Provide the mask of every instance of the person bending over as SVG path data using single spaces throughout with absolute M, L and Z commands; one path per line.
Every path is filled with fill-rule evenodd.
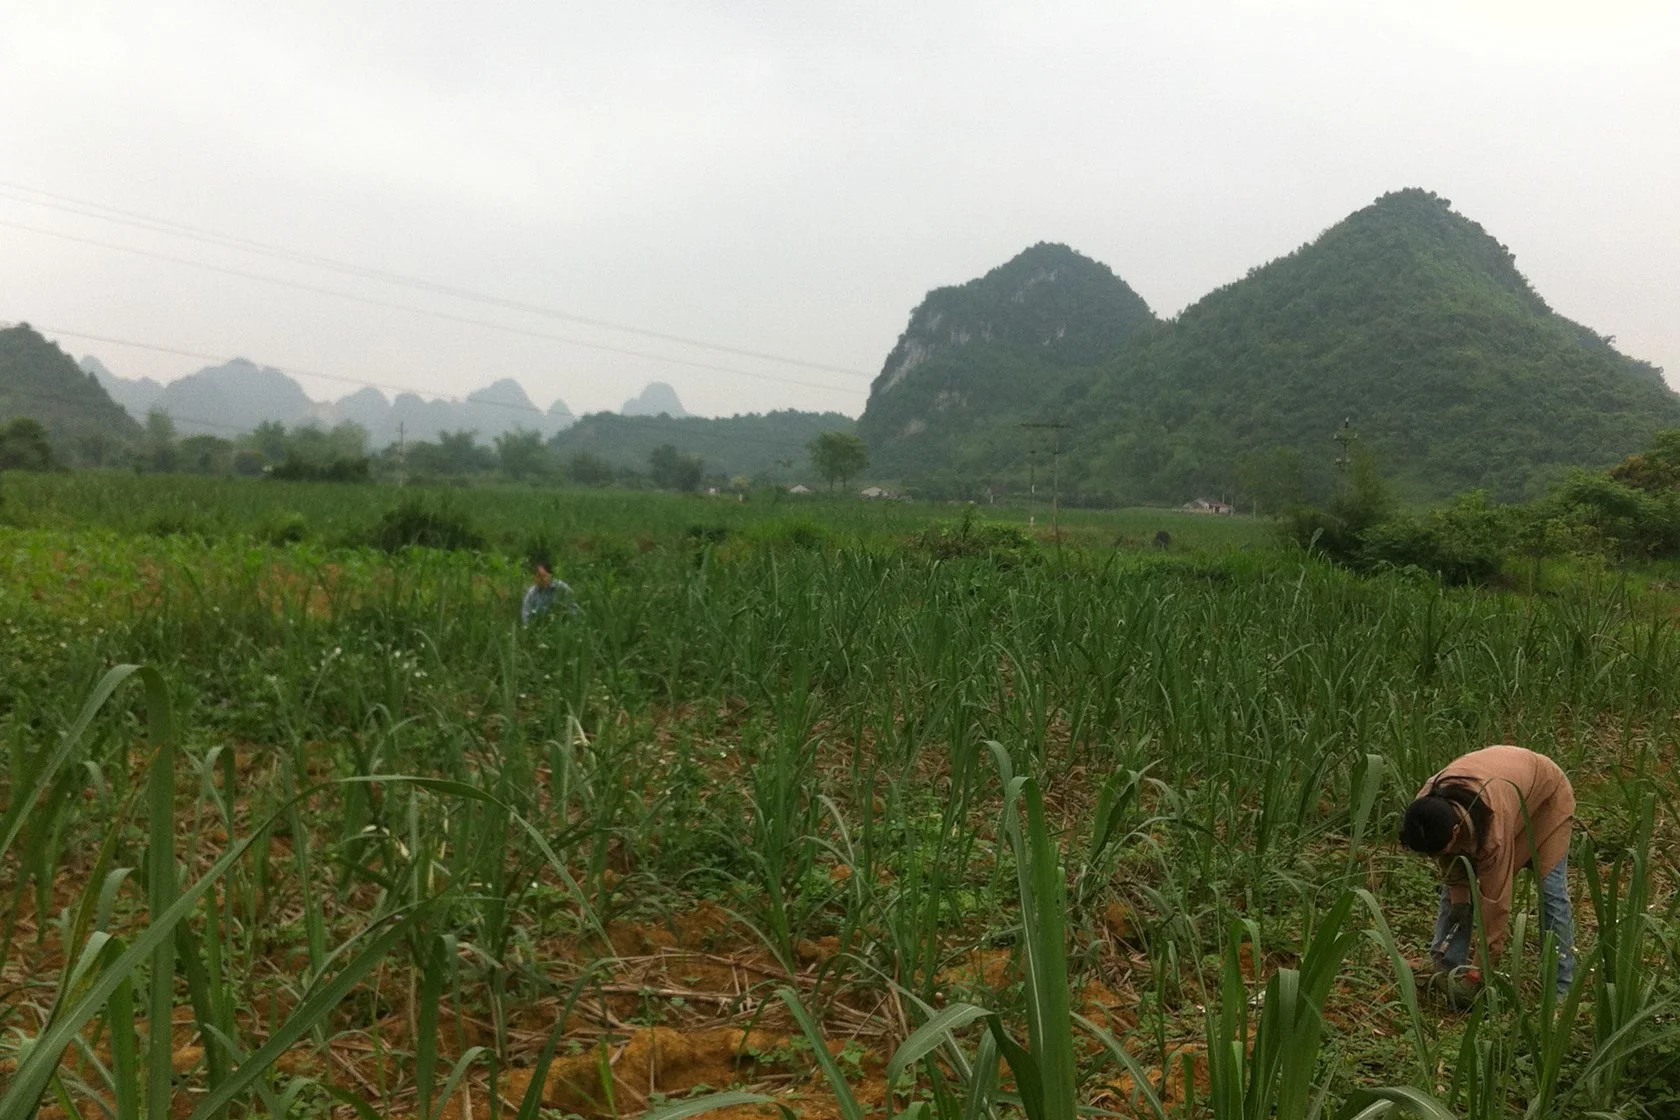
M 1540 880 L 1540 930 L 1553 932 L 1558 950 L 1556 983 L 1560 994 L 1568 990 L 1574 976 L 1573 925 L 1567 886 L 1567 858 L 1575 801 L 1569 779 L 1552 759 L 1519 747 L 1498 744 L 1459 757 L 1428 781 L 1405 811 L 1399 840 L 1406 849 L 1435 858 L 1443 871 L 1438 916 L 1426 976 L 1427 986 L 1457 1004 L 1470 1001 L 1481 984 L 1480 970 L 1468 963 L 1474 925 L 1470 890 L 1473 882 L 1479 897 L 1489 963 L 1500 955 L 1508 936 L 1515 872 L 1529 866 Z

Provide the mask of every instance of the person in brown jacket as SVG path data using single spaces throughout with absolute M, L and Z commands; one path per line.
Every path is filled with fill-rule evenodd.
M 1410 850 L 1436 858 L 1442 871 L 1439 911 L 1431 953 L 1432 985 L 1459 999 L 1473 995 L 1480 982 L 1480 970 L 1467 965 L 1473 930 L 1470 889 L 1473 881 L 1478 892 L 1489 961 L 1497 958 L 1507 941 L 1516 871 L 1529 866 L 1540 880 L 1540 930 L 1553 932 L 1558 949 L 1557 984 L 1560 993 L 1567 991 L 1574 975 L 1573 924 L 1567 885 L 1567 856 L 1575 804 L 1571 783 L 1555 762 L 1542 755 L 1516 746 L 1498 745 L 1471 752 L 1451 763 L 1427 782 L 1404 813 L 1399 842 Z

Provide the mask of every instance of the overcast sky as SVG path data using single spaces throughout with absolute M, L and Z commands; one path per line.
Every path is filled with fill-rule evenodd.
M 1391 188 L 1434 189 L 1501 240 L 1551 306 L 1680 376 L 1680 2 L 1225 0 L 1075 4 L 887 3 L 280 3 L 0 3 L 0 320 L 27 320 L 125 375 L 173 379 L 208 363 L 172 349 L 455 395 L 513 375 L 542 407 L 560 396 L 576 411 L 616 408 L 650 379 L 671 382 L 689 409 L 709 415 L 787 407 L 861 411 L 872 377 L 925 291 L 978 276 L 1038 240 L 1063 241 L 1109 265 L 1164 316 L 1302 243 Z M 156 219 L 577 316 L 809 362 L 808 367 L 694 346 L 344 273 L 145 228 Z M 300 377 L 313 396 L 337 398 L 353 384 Z M 64 198 L 127 212 L 117 224 Z M 164 350 L 70 337 L 72 331 Z

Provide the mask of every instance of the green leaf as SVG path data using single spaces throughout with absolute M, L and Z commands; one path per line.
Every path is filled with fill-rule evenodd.
M 712 1094 L 661 1106 L 643 1113 L 641 1120 L 680 1120 L 714 1111 L 749 1105 L 763 1104 L 775 1106 L 786 1120 L 795 1120 L 796 1114 L 792 1109 L 773 1098 L 762 1094 L 740 1091 L 732 1091 Z
M 966 1003 L 958 1003 L 947 1007 L 926 1022 L 901 1043 L 889 1062 L 886 1079 L 889 1086 L 896 1086 L 903 1071 L 943 1044 L 957 1031 L 979 1019 L 993 1015 L 988 1009 Z
M 796 992 L 783 986 L 777 992 L 812 1045 L 814 1054 L 835 1095 L 843 1120 L 864 1120 L 864 1113 L 829 1050 L 820 1028 L 801 1003 Z

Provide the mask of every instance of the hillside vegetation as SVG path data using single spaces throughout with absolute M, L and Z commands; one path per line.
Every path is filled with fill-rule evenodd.
M 764 480 L 810 481 L 808 442 L 823 431 L 851 431 L 855 422 L 844 414 L 783 410 L 721 418 L 653 416 L 625 416 L 608 413 L 588 414 L 549 442 L 561 461 L 582 454 L 596 457 L 617 468 L 645 468 L 653 451 L 668 444 L 680 452 L 701 459 L 706 475 L 744 475 Z
M 1089 378 L 1094 367 L 1113 356 L 1133 331 L 1156 320 L 1145 302 L 1107 267 L 1061 244 L 1039 243 L 975 281 L 931 291 L 915 311 L 875 382 L 857 430 L 870 444 L 876 473 L 924 479 L 949 475 L 977 477 L 1006 459 L 1021 442 L 1020 422 L 1045 419 L 1065 391 Z
M 1299 250 L 1209 294 L 1170 322 L 1141 322 L 1106 363 L 1070 372 L 1015 345 L 974 344 L 960 350 L 915 406 L 931 425 L 939 393 L 966 399 L 969 424 L 954 434 L 943 462 L 912 453 L 914 417 L 879 382 L 859 429 L 878 445 L 876 459 L 940 490 L 1021 486 L 1041 450 L 1016 425 L 1029 412 L 1068 423 L 1061 462 L 1063 493 L 1086 502 L 1178 501 L 1209 494 L 1251 501 L 1262 491 L 1296 490 L 1308 496 L 1327 491 L 1337 447 L 1331 439 L 1346 419 L 1401 497 L 1422 501 L 1477 487 L 1503 499 L 1533 495 L 1571 466 L 1607 466 L 1640 447 L 1656 430 L 1680 424 L 1680 402 L 1654 367 L 1616 352 L 1611 341 L 1553 312 L 1520 273 L 1508 249 L 1432 192 L 1408 189 L 1383 196 Z M 896 426 L 873 421 L 891 414 Z
M 45 427 L 56 458 L 65 463 L 97 465 L 113 461 L 140 435 L 140 425 L 117 405 L 93 377 L 80 370 L 72 358 L 25 323 L 0 331 L 0 424 L 28 416 Z

